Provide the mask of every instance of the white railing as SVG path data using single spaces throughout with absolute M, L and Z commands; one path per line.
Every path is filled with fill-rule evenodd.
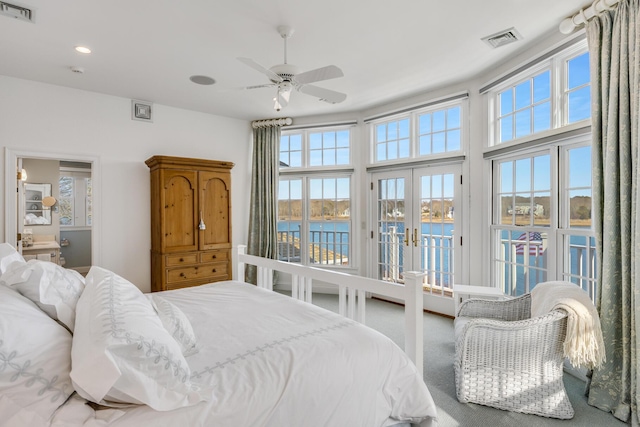
M 421 249 L 421 259 L 424 266 L 431 266 L 425 269 L 428 284 L 435 286 L 452 289 L 453 284 L 453 280 L 446 280 L 453 276 L 454 268 L 454 257 L 453 250 L 454 236 L 445 236 L 425 234 L 420 234 L 418 244 Z M 383 243 L 386 247 L 385 258 L 382 262 L 388 269 L 384 277 L 395 282 L 402 282 L 402 277 L 404 273 L 401 273 L 399 267 L 402 262 L 401 251 L 403 251 L 405 244 L 408 248 L 410 243 L 404 233 L 398 233 L 396 226 L 390 226 L 387 232 L 381 233 L 383 237 Z
M 244 280 L 245 264 L 257 266 L 257 286 L 273 291 L 273 271 L 290 274 L 292 279 L 292 297 L 304 301 L 311 303 L 313 282 L 316 281 L 337 286 L 339 298 L 339 314 L 362 323 L 365 321 L 365 301 L 367 292 L 403 301 L 405 305 L 405 352 L 415 365 L 422 376 L 423 372 L 423 314 L 422 277 L 426 273 L 414 272 L 404 272 L 404 284 L 392 283 L 350 274 L 259 257 L 246 254 L 246 245 L 238 245 L 237 260 L 235 275 L 236 280 Z

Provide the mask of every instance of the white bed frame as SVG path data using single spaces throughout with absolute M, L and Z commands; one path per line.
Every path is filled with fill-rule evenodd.
M 423 375 L 423 314 L 422 277 L 426 274 L 419 272 L 403 272 L 404 284 L 399 284 L 328 270 L 254 256 L 246 254 L 246 245 L 239 245 L 237 255 L 237 269 L 235 273 L 236 280 L 244 280 L 245 264 L 257 266 L 257 286 L 273 291 L 273 271 L 290 274 L 292 282 L 292 297 L 310 303 L 312 302 L 312 288 L 314 280 L 320 282 L 337 286 L 339 298 L 339 314 L 362 323 L 365 321 L 365 310 L 366 292 L 391 298 L 403 302 L 405 306 L 405 352 L 414 363 L 421 376 Z

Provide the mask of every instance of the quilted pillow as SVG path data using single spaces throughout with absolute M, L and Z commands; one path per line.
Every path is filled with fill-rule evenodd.
M 71 378 L 77 392 L 84 398 L 103 405 L 145 404 L 158 411 L 167 411 L 195 404 L 212 398 L 212 390 L 207 386 L 201 386 L 190 381 L 190 370 L 178 344 L 164 328 L 151 303 L 137 287 L 113 272 L 93 266 L 87 276 L 85 289 L 77 304 L 76 328 L 73 337 Z
M 40 310 L 34 303 L 17 292 L 4 286 L 0 286 L 0 412 L 3 426 L 14 427 L 48 425 L 52 416 L 59 406 L 63 404 L 74 391 L 70 379 L 72 337 L 67 330 Z
M 155 295 L 147 295 L 151 301 L 164 327 L 172 336 L 180 346 L 184 356 L 188 356 L 197 353 L 196 344 L 196 338 L 191 323 L 183 312 L 174 304 L 162 297 Z
M 20 293 L 34 302 L 54 320 L 58 320 L 72 332 L 74 331 L 76 303 L 84 289 L 84 278 L 77 271 L 64 268 L 52 262 L 36 260 L 31 260 L 26 263 L 14 263 L 8 266 L 7 270 L 0 278 L 0 283 L 15 289 Z

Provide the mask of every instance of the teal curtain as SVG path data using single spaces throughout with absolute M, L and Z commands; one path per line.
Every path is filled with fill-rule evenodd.
M 247 253 L 253 255 L 269 258 L 277 259 L 277 197 L 279 174 L 279 147 L 281 131 L 281 127 L 276 125 L 253 128 L 253 145 L 249 228 Z M 254 266 L 248 266 L 245 275 L 245 281 L 256 284 L 256 270 Z
M 640 287 L 640 223 L 638 175 L 640 171 L 638 156 L 638 138 L 640 74 L 640 31 L 637 0 L 623 0 L 612 10 L 601 13 L 588 22 L 586 27 L 591 61 L 592 102 L 593 194 L 598 280 L 597 306 L 599 311 L 606 348 L 606 363 L 593 371 L 588 391 L 589 404 L 612 413 L 617 418 L 635 426 L 639 426 L 637 377 L 639 368 L 637 335 L 638 327 L 638 299 Z

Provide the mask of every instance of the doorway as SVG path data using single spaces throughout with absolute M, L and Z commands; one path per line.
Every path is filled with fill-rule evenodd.
M 66 200 L 59 193 L 60 163 L 70 162 L 76 166 L 82 166 L 85 174 L 89 174 L 91 183 L 91 204 L 90 227 L 79 227 L 77 231 L 84 231 L 86 236 L 84 244 L 90 248 L 90 259 L 82 262 L 89 265 L 99 265 L 101 257 L 100 248 L 100 190 L 100 169 L 99 158 L 92 156 L 46 152 L 39 152 L 19 149 L 5 148 L 5 241 L 20 249 L 22 245 L 20 240 L 25 228 L 32 225 L 25 225 L 24 213 L 24 206 L 25 202 L 23 189 L 24 183 L 33 180 L 46 180 L 52 183 L 53 192 L 57 204 L 52 208 L 59 211 L 52 216 L 56 219 L 49 225 L 36 227 L 53 227 L 47 230 L 41 229 L 35 234 L 55 235 L 61 247 L 63 256 L 65 251 L 59 218 L 60 210 Z M 46 178 L 40 177 L 32 167 L 31 176 L 25 166 L 30 163 L 34 165 L 43 164 L 55 164 L 55 175 Z M 27 180 L 21 181 L 22 173 L 18 174 L 23 168 L 27 173 Z M 82 245 L 80 240 L 76 239 L 76 244 L 78 248 Z M 66 242 L 71 242 L 68 237 Z
M 461 168 L 459 165 L 419 167 L 394 171 L 380 172 L 372 174 L 373 204 L 371 212 L 375 215 L 372 222 L 376 224 L 374 235 L 375 247 L 371 264 L 377 267 L 373 275 L 381 280 L 397 283 L 404 283 L 404 271 L 418 271 L 427 273 L 423 280 L 423 288 L 425 295 L 452 298 L 452 291 L 456 276 L 460 274 L 461 260 L 461 229 L 460 218 Z

